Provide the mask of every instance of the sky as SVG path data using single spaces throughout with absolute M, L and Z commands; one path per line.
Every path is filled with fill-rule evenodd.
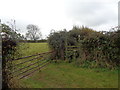
M 76 25 L 79 26 L 86 26 L 93 29 L 97 31 L 107 31 L 114 27 L 118 25 L 118 4 L 119 0 L 0 0 L 0 19 L 2 20 L 2 24 L 3 23 L 9 24 L 6 22 L 10 22 L 12 23 L 11 19 L 14 20 L 16 20 L 16 23 L 17 29 L 20 29 L 19 32 L 24 35 L 27 31 L 26 26 L 29 24 L 33 24 L 38 26 L 44 38 L 49 35 L 50 31 L 53 29 L 57 31 L 62 30 L 66 28 L 67 30 L 67 31 L 72 29 L 72 27 Z

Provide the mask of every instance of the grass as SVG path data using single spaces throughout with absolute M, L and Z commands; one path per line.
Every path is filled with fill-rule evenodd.
M 116 71 L 112 71 L 106 70 L 108 71 L 103 71 L 100 69 L 97 69 L 97 71 L 99 70 L 99 72 L 97 72 L 96 73 L 96 69 L 92 69 L 85 68 L 75 67 L 71 64 L 63 62 L 61 63 L 53 63 L 49 64 L 46 68 L 42 69 L 42 71 L 37 73 L 31 77 L 21 81 L 26 87 L 33 88 L 117 88 L 118 86 L 118 72 Z
M 20 83 L 25 89 L 26 87 L 31 88 L 117 88 L 118 86 L 118 71 L 116 70 L 111 71 L 106 69 L 93 69 L 77 67 L 72 63 L 62 62 L 54 63 L 53 61 L 52 63 L 47 66 L 48 67 L 43 68 L 40 72 L 38 71 L 29 77 L 28 77 L 24 79 L 20 80 Z M 46 52 L 50 50 L 47 44 L 48 43 L 27 43 L 23 45 L 21 43 L 20 52 L 24 56 L 32 55 L 38 53 Z M 22 61 L 17 61 L 17 63 L 21 62 Z M 26 63 L 24 66 L 25 66 L 29 63 Z M 30 46 L 29 47 L 29 48 L 26 47 Z M 34 62 L 29 62 L 32 63 Z

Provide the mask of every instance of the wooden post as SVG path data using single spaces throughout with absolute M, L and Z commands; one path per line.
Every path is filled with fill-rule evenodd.
M 0 35 L 0 90 L 2 89 L 2 36 Z M 1 18 L 0 20 L 0 33 L 1 35 L 2 29 Z
M 79 59 L 80 57 L 80 48 L 81 46 L 80 35 L 78 35 L 79 45 L 78 49 L 79 47 Z
M 40 62 L 38 62 L 38 66 L 40 67 L 40 63 L 39 65 Z M 39 67 L 39 72 L 41 72 L 40 68 Z M 39 60 L 40 59 L 36 60 L 39 61 Z

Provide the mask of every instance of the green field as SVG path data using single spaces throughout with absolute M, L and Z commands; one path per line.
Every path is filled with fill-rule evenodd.
M 118 86 L 118 71 L 116 70 L 112 70 L 112 71 L 105 69 L 92 69 L 77 67 L 72 63 L 63 62 L 55 63 L 53 62 L 44 68 L 39 72 L 39 71 L 35 73 L 31 76 L 21 80 L 20 83 L 25 89 L 25 87 L 32 88 L 117 88 Z M 38 53 L 50 51 L 49 50 L 47 43 L 29 43 L 24 47 L 29 46 L 29 48 L 23 49 L 23 48 L 24 46 L 21 47 L 22 51 L 21 53 L 25 53 L 22 55 L 30 55 Z
M 41 53 L 49 51 L 49 48 L 47 43 L 24 43 L 26 44 L 22 43 L 19 45 L 19 50 L 18 50 L 21 55 L 22 53 L 22 56 L 35 55 L 33 54 Z

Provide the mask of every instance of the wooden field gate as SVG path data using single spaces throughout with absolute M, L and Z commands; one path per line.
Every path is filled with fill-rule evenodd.
M 42 53 L 41 53 L 33 55 L 23 57 L 12 60 L 9 61 L 12 62 L 12 66 L 6 67 L 8 68 L 12 68 L 9 70 L 11 70 L 9 74 L 7 74 L 11 77 L 9 77 L 10 79 L 15 78 L 22 79 L 32 74 L 37 71 L 38 71 L 42 70 L 40 69 L 46 66 L 50 63 L 50 61 L 48 57 L 54 52 L 53 51 Z

